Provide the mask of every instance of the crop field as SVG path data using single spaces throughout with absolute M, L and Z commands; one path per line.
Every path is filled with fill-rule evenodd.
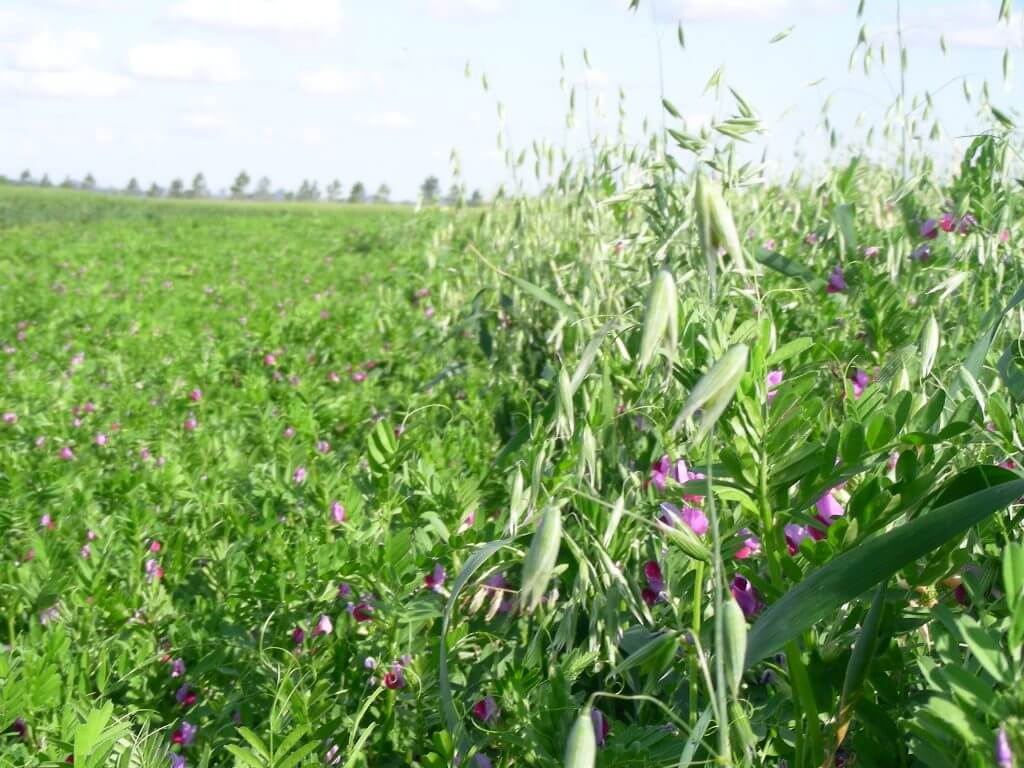
M 758 180 L 734 162 L 732 139 L 749 128 L 746 103 L 735 93 L 739 116 L 717 125 L 728 144 L 667 129 L 641 148 L 598 141 L 586 162 L 567 161 L 542 194 L 500 196 L 486 207 L 345 206 L 132 199 L 116 195 L 0 186 L 0 766 L 191 768 L 618 766 L 954 766 L 1013 768 L 1024 754 L 1024 519 L 1020 401 L 1024 400 L 1024 213 L 1012 117 L 992 108 L 985 131 L 962 142 L 958 165 L 944 174 L 903 142 L 902 170 L 849 149 L 818 177 Z M 699 161 L 684 169 L 665 148 L 693 152 Z

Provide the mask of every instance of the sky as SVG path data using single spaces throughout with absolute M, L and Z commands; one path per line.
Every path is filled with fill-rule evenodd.
M 866 0 L 863 20 L 856 19 L 857 0 L 643 0 L 634 14 L 625 0 L 0 0 L 0 173 L 16 177 L 24 168 L 55 181 L 92 173 L 101 186 L 122 186 L 133 176 L 144 186 L 203 173 L 212 189 L 227 188 L 240 169 L 292 190 L 304 179 L 340 180 L 346 190 L 358 179 L 371 191 L 386 182 L 395 198 L 414 198 L 424 177 L 436 174 L 445 189 L 454 179 L 450 153 L 457 150 L 463 185 L 490 193 L 510 178 L 497 139 L 500 130 L 517 150 L 540 138 L 585 155 L 588 137 L 617 130 L 619 89 L 625 94 L 627 140 L 641 141 L 643 118 L 660 125 L 662 93 L 674 103 L 692 129 L 732 108 L 727 98 L 719 105 L 703 88 L 717 67 L 760 115 L 768 131 L 756 143 L 779 168 L 793 162 L 794 151 L 809 156 L 826 151 L 818 126 L 823 102 L 830 97 L 832 122 L 852 135 L 880 122 L 896 93 L 895 0 Z M 1004 47 L 1018 71 L 1024 38 L 1024 2 L 1016 0 L 1010 25 L 997 25 L 997 0 L 903 0 L 903 27 L 909 50 L 907 93 L 929 91 L 951 148 L 959 136 L 981 128 L 975 105 L 965 103 L 958 77 L 965 77 L 976 95 L 988 79 L 993 103 L 1006 111 L 1024 101 L 1015 76 L 1002 80 Z M 863 21 L 877 53 L 871 77 L 847 65 Z M 565 120 L 569 87 L 577 91 L 577 120 L 570 131 Z M 886 42 L 890 53 L 887 69 L 878 62 L 877 44 Z M 789 36 L 775 44 L 769 39 L 792 26 Z M 680 21 L 685 32 L 685 50 L 676 41 Z M 939 51 L 939 35 L 945 35 L 949 53 Z M 565 57 L 565 89 L 559 86 Z

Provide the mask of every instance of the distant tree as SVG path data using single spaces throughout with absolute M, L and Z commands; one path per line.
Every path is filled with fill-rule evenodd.
M 306 202 L 319 200 L 320 196 L 320 191 L 317 182 L 312 180 L 303 179 L 294 197 L 300 201 Z
M 271 189 L 271 181 L 267 176 L 262 176 L 257 183 L 256 189 L 253 196 L 258 199 L 265 200 L 270 198 L 272 194 Z
M 191 187 L 188 194 L 189 197 L 198 198 L 207 197 L 209 192 L 204 174 L 202 172 L 198 172 L 193 178 Z
M 96 181 L 91 173 L 87 173 L 81 184 L 82 189 L 87 190 L 94 190 L 96 186 Z
M 40 187 L 53 187 L 52 183 L 47 174 L 44 174 L 40 182 Z
M 179 198 L 184 196 L 184 186 L 183 182 L 179 177 L 172 180 L 168 189 L 168 196 L 172 198 Z
M 287 201 L 291 201 L 295 200 L 295 193 L 290 191 L 286 191 L 279 193 L 282 198 Z
M 382 183 L 377 189 L 373 197 L 373 201 L 376 203 L 388 203 L 391 191 L 387 184 Z
M 31 172 L 27 169 L 22 171 L 19 178 L 19 182 L 22 184 L 30 184 L 32 181 Z
M 326 192 L 327 200 L 331 202 L 337 202 L 341 200 L 342 194 L 342 183 L 337 179 L 335 179 L 329 183 L 326 188 Z
M 421 198 L 424 204 L 432 204 L 437 200 L 440 187 L 438 179 L 434 176 L 428 176 L 420 187 Z
M 251 181 L 250 177 L 243 169 L 238 175 L 231 187 L 230 191 L 232 198 L 244 198 L 246 195 L 246 191 Z
M 366 200 L 366 192 L 365 187 L 362 182 L 358 181 L 352 186 L 348 199 L 349 203 L 364 203 Z
M 478 207 L 484 205 L 484 199 L 480 190 L 476 188 L 473 192 L 469 201 L 469 205 L 473 207 Z
M 159 185 L 153 182 L 147 191 L 146 195 L 151 198 L 161 197 L 163 193 L 163 189 Z
M 126 186 L 125 190 L 125 194 L 133 196 L 137 196 L 141 194 L 141 189 L 137 180 L 135 177 L 132 177 Z
M 74 183 L 70 176 L 65 176 L 64 180 L 63 180 L 59 186 L 64 189 L 70 189 L 74 188 Z

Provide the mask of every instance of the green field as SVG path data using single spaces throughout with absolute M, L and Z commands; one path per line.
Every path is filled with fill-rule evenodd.
M 96 194 L 0 186 L 0 687 L 0 765 L 163 766 L 632 766 L 741 765 L 987 766 L 1023 745 L 1024 695 L 1020 661 L 1024 630 L 1020 401 L 1024 396 L 1020 199 L 1003 136 L 977 138 L 960 173 L 942 182 L 915 161 L 909 181 L 858 158 L 840 163 L 821 181 L 722 187 L 625 147 L 603 148 L 590 167 L 569 166 L 544 196 L 502 199 L 486 210 L 136 200 Z

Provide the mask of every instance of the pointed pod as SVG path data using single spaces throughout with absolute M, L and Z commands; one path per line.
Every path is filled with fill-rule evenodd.
M 939 344 L 939 327 L 933 312 L 926 321 L 922 332 L 921 347 L 922 362 L 921 365 L 921 377 L 926 378 L 932 370 L 936 357 Z
M 676 334 L 678 296 L 673 276 L 667 269 L 661 269 L 652 283 L 649 293 L 640 348 L 639 363 L 641 370 L 651 363 L 656 352 L 666 338 L 666 334 L 670 334 L 670 342 L 673 342 Z M 674 352 L 674 342 L 671 348 Z
M 550 580 L 556 564 L 561 542 L 562 530 L 561 510 L 556 506 L 551 506 L 544 511 L 523 564 L 521 595 L 521 603 L 527 612 L 534 610 L 541 600 Z
M 698 442 L 710 431 L 732 399 L 746 369 L 749 353 L 749 348 L 741 343 L 730 348 L 695 385 L 687 402 L 676 421 L 673 430 L 677 430 L 699 410 L 703 411 L 700 425 L 693 441 Z
M 570 732 L 566 745 L 563 765 L 567 768 L 593 768 L 596 762 L 596 738 L 591 717 L 591 709 L 588 705 L 582 709 L 575 722 Z
M 668 540 L 685 554 L 695 559 L 707 562 L 711 562 L 711 553 L 703 544 L 694 532 L 686 524 L 672 525 L 659 521 L 657 524 L 659 529 Z
M 735 599 L 728 598 L 723 603 L 723 620 L 725 632 L 725 666 L 731 693 L 734 699 L 738 692 L 744 668 L 747 640 L 747 621 L 742 609 Z

